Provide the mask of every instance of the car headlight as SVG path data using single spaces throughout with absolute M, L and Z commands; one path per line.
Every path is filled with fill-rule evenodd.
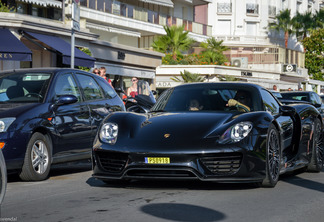
M 0 132 L 6 132 L 10 125 L 14 122 L 16 118 L 12 117 L 13 118 L 1 118 L 0 121 Z
M 110 123 L 107 123 L 103 124 L 100 130 L 99 136 L 100 136 L 101 141 L 112 145 L 116 143 L 117 138 L 118 134 L 118 125 L 114 123 L 108 122 Z
M 240 122 L 231 127 L 227 129 L 220 139 L 219 142 L 223 144 L 235 142 L 238 142 L 247 137 L 250 132 L 251 131 L 253 126 L 251 122 Z

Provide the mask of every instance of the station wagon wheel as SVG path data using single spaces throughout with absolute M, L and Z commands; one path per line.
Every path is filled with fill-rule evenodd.
M 279 134 L 277 130 L 273 124 L 271 124 L 268 130 L 266 146 L 266 176 L 262 183 L 263 187 L 274 187 L 277 183 L 279 179 L 280 170 L 281 150 L 280 145 Z
M 31 138 L 27 146 L 24 162 L 20 176 L 21 179 L 27 181 L 38 181 L 46 179 L 48 175 L 50 170 L 51 158 L 51 144 L 48 136 L 44 135 L 40 133 L 34 133 Z
M 310 146 L 312 153 L 310 162 L 307 169 L 312 172 L 319 172 L 322 170 L 323 166 L 323 148 L 324 150 L 323 143 L 323 135 L 321 125 L 321 123 L 319 119 L 315 119 L 314 124 L 314 128 L 313 135 L 311 141 Z

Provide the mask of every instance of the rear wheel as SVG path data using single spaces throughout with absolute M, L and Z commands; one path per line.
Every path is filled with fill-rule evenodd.
M 19 175 L 22 180 L 27 181 L 38 181 L 43 180 L 47 178 L 50 170 L 51 158 L 51 144 L 49 139 L 47 135 L 44 135 L 40 133 L 34 133 L 31 138 L 27 146 L 24 162 L 21 173 Z
M 276 128 L 273 124 L 271 124 L 268 130 L 266 149 L 266 176 L 262 183 L 262 186 L 267 187 L 275 187 L 279 179 L 280 170 L 281 150 L 279 136 L 279 134 Z
M 319 119 L 315 119 L 314 124 L 314 128 L 313 135 L 311 141 L 310 146 L 312 153 L 311 159 L 307 169 L 312 172 L 319 172 L 322 170 L 323 166 L 323 141 L 323 137 L 322 132 L 321 123 Z

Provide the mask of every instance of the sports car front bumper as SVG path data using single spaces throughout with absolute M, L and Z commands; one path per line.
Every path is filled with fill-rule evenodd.
M 263 180 L 265 176 L 265 161 L 257 153 L 240 148 L 232 148 L 220 149 L 214 152 L 200 153 L 140 153 L 131 153 L 111 151 L 101 149 L 93 151 L 92 159 L 93 165 L 93 177 L 100 179 L 161 179 L 186 180 L 198 179 L 204 181 L 235 182 L 259 182 Z M 147 161 L 149 157 L 154 161 Z

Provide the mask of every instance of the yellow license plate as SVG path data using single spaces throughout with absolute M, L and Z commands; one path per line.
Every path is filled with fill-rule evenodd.
M 170 164 L 170 158 L 168 157 L 145 157 L 145 163 L 152 164 Z

